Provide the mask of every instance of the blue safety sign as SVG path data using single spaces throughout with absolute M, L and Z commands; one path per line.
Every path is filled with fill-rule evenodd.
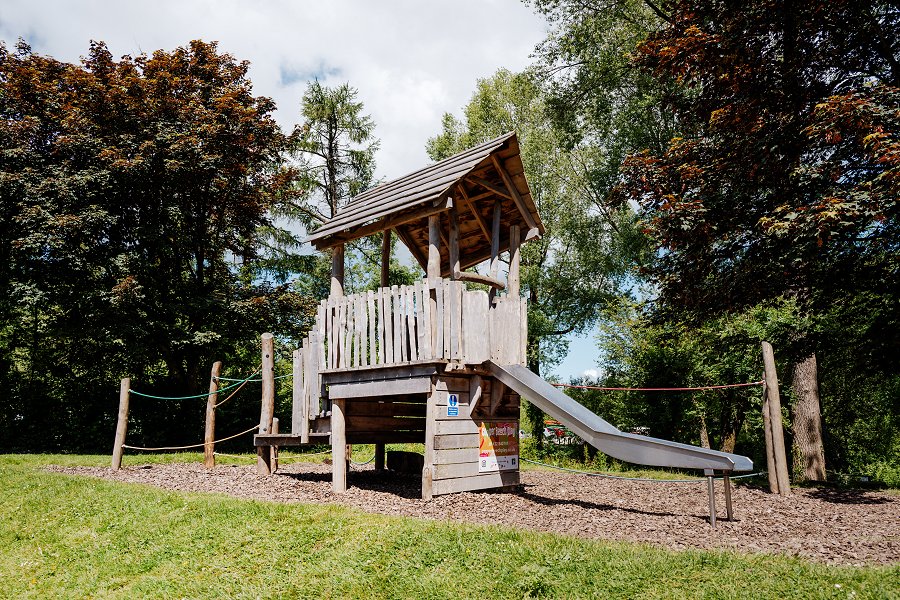
M 459 416 L 458 397 L 456 394 L 450 394 L 448 400 L 447 416 L 452 417 Z

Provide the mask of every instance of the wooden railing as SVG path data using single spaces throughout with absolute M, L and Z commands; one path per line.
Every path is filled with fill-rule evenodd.
M 302 380 L 297 388 L 302 397 L 294 399 L 295 410 L 314 418 L 322 413 L 320 397 L 322 371 L 371 368 L 439 360 L 471 364 L 492 360 L 504 364 L 524 364 L 528 312 L 524 299 L 498 296 L 491 307 L 487 291 L 467 291 L 463 282 L 437 278 L 431 285 L 423 280 L 407 286 L 397 286 L 323 300 L 318 307 L 315 327 L 296 352 L 300 360 L 295 359 L 295 377 Z

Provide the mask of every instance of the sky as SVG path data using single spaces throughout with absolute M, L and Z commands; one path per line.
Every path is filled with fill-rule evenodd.
M 74 63 L 87 53 L 90 40 L 104 41 L 114 57 L 174 49 L 196 39 L 219 42 L 219 49 L 251 63 L 249 74 L 256 94 L 273 98 L 278 106 L 276 120 L 288 132 L 299 119 L 300 100 L 308 81 L 316 79 L 329 86 L 350 82 L 376 125 L 376 135 L 380 140 L 375 177 L 391 180 L 430 163 L 424 148 L 428 138 L 440 132 L 442 114 L 449 112 L 459 115 L 472 94 L 477 79 L 488 77 L 502 66 L 515 72 L 529 65 L 534 47 L 546 36 L 547 24 L 519 0 L 327 0 L 157 0 L 150 2 L 87 0 L 4 0 L 0 6 L 0 38 L 10 47 L 21 37 L 38 53 Z M 565 379 L 595 368 L 597 350 L 590 336 L 573 340 L 571 353 L 554 373 Z

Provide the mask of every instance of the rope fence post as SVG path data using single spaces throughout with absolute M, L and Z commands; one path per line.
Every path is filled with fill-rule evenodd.
M 769 419 L 769 425 L 771 432 L 772 447 L 771 451 L 774 458 L 777 486 L 777 492 L 783 496 L 790 495 L 790 485 L 784 441 L 784 433 L 777 373 L 773 349 L 770 343 L 763 341 L 761 345 L 765 372 L 765 380 L 764 384 L 767 403 Z
M 116 431 L 111 466 L 112 470 L 119 470 L 121 467 L 123 452 L 123 447 L 126 437 L 130 395 L 130 378 L 122 378 L 120 384 L 120 397 Z
M 261 402 L 261 414 L 259 428 L 259 435 L 271 433 L 272 429 L 272 420 L 274 416 L 274 339 L 271 333 L 262 333 L 261 340 L 262 367 L 261 374 L 262 383 Z M 262 475 L 271 475 L 271 455 L 268 446 L 257 446 L 257 474 Z
M 215 436 L 215 409 L 218 397 L 218 379 L 221 372 L 222 362 L 217 360 L 212 366 L 210 378 L 208 401 L 207 400 L 204 442 L 204 465 L 207 469 L 211 469 L 215 467 L 215 448 L 214 444 Z

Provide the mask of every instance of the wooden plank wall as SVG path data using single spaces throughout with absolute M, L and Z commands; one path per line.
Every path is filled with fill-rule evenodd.
M 432 449 L 426 448 L 426 469 L 431 469 L 431 494 L 436 495 L 519 484 L 519 470 L 479 473 L 479 428 L 482 423 L 513 422 L 518 431 L 519 405 L 519 396 L 492 379 L 480 377 L 481 391 L 479 395 L 472 377 L 454 377 L 442 376 L 438 381 L 429 403 L 431 426 L 433 433 Z M 459 413 L 457 417 L 448 416 L 448 399 L 451 394 L 457 394 L 459 401 Z M 478 396 L 475 407 L 470 406 L 473 396 Z

